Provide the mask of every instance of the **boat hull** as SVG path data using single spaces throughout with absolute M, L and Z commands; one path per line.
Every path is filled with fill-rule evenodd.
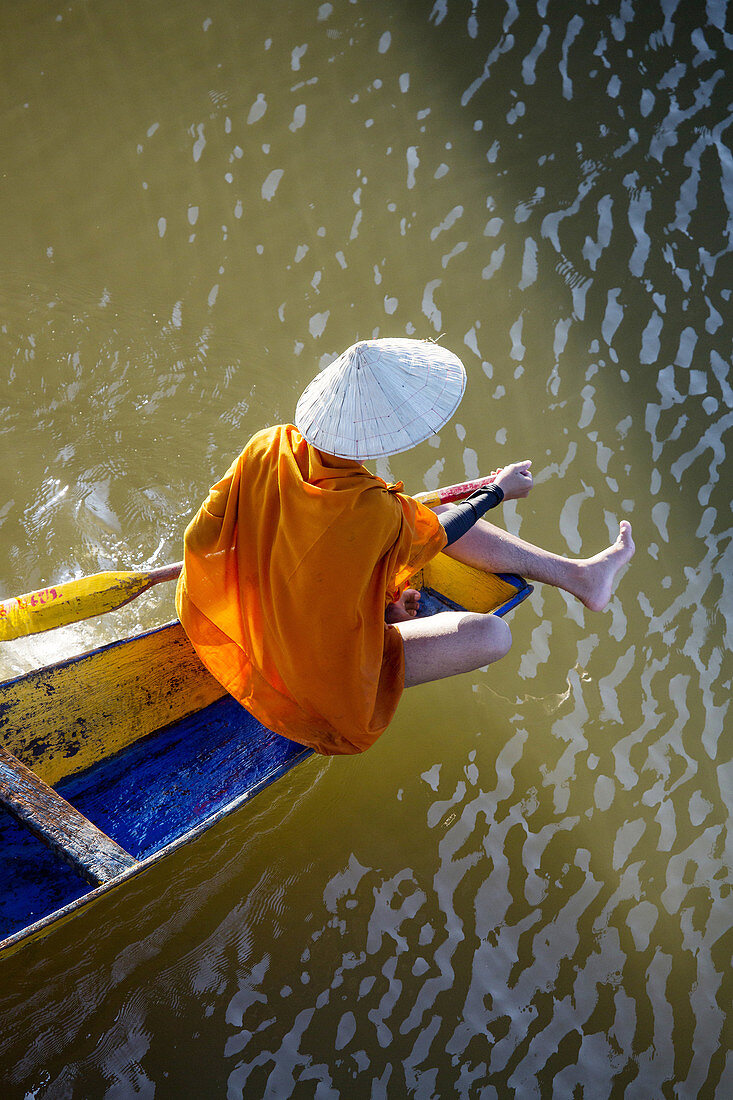
M 197 837 L 311 754 L 310 750 L 265 728 L 221 688 L 200 662 L 177 621 L 24 676 L 0 686 L 0 733 L 4 746 L 135 858 L 135 866 L 93 890 L 6 814 L 0 821 L 0 857 L 5 882 L 13 883 L 0 902 L 0 954 L 10 954 L 42 936 L 109 891 L 116 890 L 179 847 L 194 842 Z M 416 581 L 423 589 L 426 614 L 456 606 L 503 615 L 532 591 L 521 578 L 488 576 L 441 555 Z

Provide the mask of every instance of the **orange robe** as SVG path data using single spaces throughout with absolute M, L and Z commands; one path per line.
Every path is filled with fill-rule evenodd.
M 398 597 L 412 575 L 445 546 L 445 534 L 433 512 L 374 475 L 356 461 L 326 455 L 308 444 L 293 425 L 270 428 L 256 434 L 210 495 L 185 532 L 184 568 L 175 597 L 178 615 L 201 660 L 220 683 L 264 725 L 325 755 L 364 752 L 390 723 L 404 686 L 404 653 L 400 631 L 384 622 L 385 605 Z

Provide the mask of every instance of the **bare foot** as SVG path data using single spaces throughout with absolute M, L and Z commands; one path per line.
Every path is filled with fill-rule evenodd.
M 420 594 L 418 590 L 407 588 L 399 599 L 395 602 L 388 605 L 385 612 L 385 622 L 390 623 L 394 623 L 407 621 L 415 617 L 419 608 Z
M 575 593 L 585 606 L 594 611 L 602 611 L 610 601 L 616 577 L 620 569 L 629 562 L 635 551 L 635 547 L 632 537 L 631 524 L 624 519 L 620 524 L 619 534 L 615 542 L 603 551 L 579 564 L 581 569 L 580 583 Z

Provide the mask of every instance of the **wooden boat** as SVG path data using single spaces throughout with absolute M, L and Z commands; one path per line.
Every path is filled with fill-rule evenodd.
M 220 687 L 201 664 L 178 622 L 174 622 L 0 684 L 0 790 L 7 813 L 0 813 L 0 866 L 4 888 L 0 895 L 0 955 L 9 955 L 72 917 L 108 891 L 123 889 L 126 883 L 181 846 L 191 844 L 203 832 L 310 755 L 311 751 L 264 728 Z M 520 576 L 484 574 L 441 554 L 412 582 L 423 591 L 421 615 L 456 607 L 505 615 L 533 590 Z M 46 844 L 27 830 L 37 827 Z

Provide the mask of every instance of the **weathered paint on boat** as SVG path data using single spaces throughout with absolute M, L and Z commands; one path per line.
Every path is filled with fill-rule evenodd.
M 130 880 L 237 809 L 252 796 L 311 755 L 310 750 L 266 729 L 224 692 L 199 662 L 179 623 L 173 623 L 0 684 L 0 735 L 6 747 L 139 862 L 94 890 L 7 815 L 0 815 L 0 874 L 9 888 L 0 897 L 0 951 L 4 956 L 43 936 L 110 891 L 121 889 Z M 440 555 L 412 582 L 423 587 L 424 614 L 455 606 L 504 614 L 529 594 L 531 587 L 519 577 L 494 577 Z
M 117 642 L 86 655 L 46 667 L 3 684 L 0 689 L 0 735 L 5 746 L 52 786 L 70 774 L 89 768 L 101 758 L 113 754 L 162 727 L 198 711 L 224 695 L 223 689 L 204 669 L 180 626 Z

